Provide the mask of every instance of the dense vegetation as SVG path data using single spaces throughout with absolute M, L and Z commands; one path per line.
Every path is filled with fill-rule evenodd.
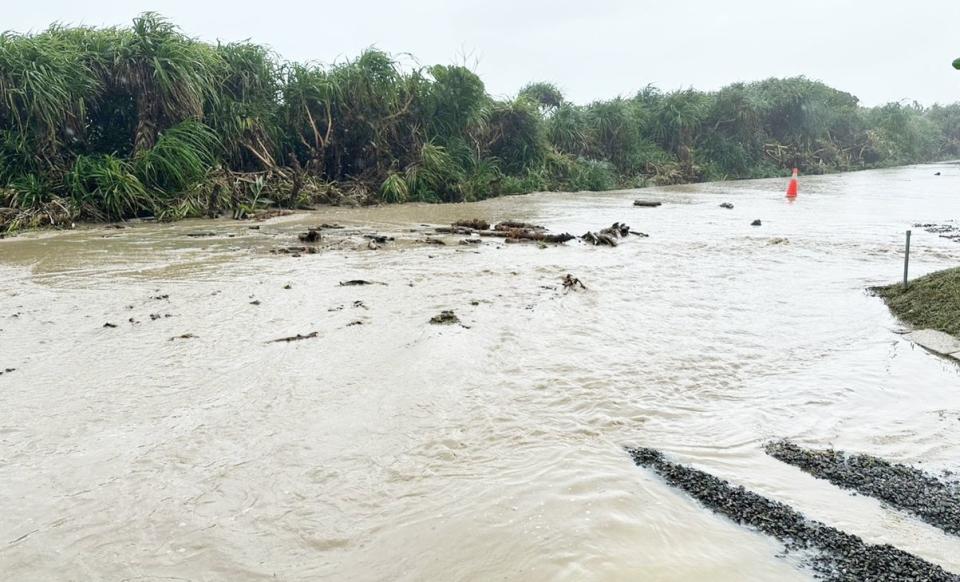
M 648 183 L 668 184 L 700 180 L 773 176 L 795 166 L 808 173 L 856 169 L 960 156 L 960 105 L 925 107 L 895 103 L 875 108 L 862 108 L 854 96 L 801 77 L 734 84 L 716 92 L 688 90 L 664 92 L 648 86 L 631 97 L 580 105 L 570 103 L 551 83 L 530 84 L 508 101 L 491 98 L 478 76 L 463 66 L 402 67 L 385 53 L 370 49 L 355 59 L 330 66 L 284 62 L 263 47 L 251 43 L 207 44 L 188 37 L 164 19 L 148 12 L 126 28 L 53 27 L 39 34 L 0 36 L 0 230 L 82 220 L 110 220 L 149 215 L 168 219 L 228 212 L 240 218 L 268 206 L 295 207 L 321 202 L 461 201 L 539 190 L 597 190 Z
M 884 299 L 894 314 L 907 323 L 917 328 L 925 328 L 934 329 L 960 337 L 960 267 L 930 274 L 911 281 L 908 288 L 904 289 L 900 283 L 873 289 L 877 294 Z

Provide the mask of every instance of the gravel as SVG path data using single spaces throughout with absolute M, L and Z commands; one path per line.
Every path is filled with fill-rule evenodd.
M 671 485 L 683 490 L 715 512 L 723 515 L 741 525 L 749 526 L 783 542 L 788 551 L 802 551 L 809 556 L 808 563 L 818 579 L 839 582 L 872 582 L 945 581 L 960 582 L 960 576 L 949 573 L 938 566 L 887 544 L 877 545 L 868 544 L 860 538 L 807 518 L 787 505 L 766 498 L 704 472 L 667 461 L 661 452 L 645 448 L 627 449 L 637 465 L 652 469 Z
M 766 453 L 783 462 L 793 465 L 810 474 L 840 487 L 856 491 L 861 494 L 879 499 L 894 507 L 913 514 L 922 520 L 948 533 L 960 535 L 960 486 L 942 481 L 917 469 L 901 464 L 894 464 L 879 458 L 863 454 L 848 455 L 842 451 L 830 450 L 809 450 L 787 441 L 768 443 Z

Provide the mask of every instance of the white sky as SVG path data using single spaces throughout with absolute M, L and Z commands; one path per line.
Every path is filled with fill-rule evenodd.
M 250 40 L 268 45 L 286 59 L 328 62 L 355 55 L 371 45 L 395 54 L 410 53 L 422 64 L 470 63 L 495 95 L 512 95 L 527 81 L 544 80 L 560 85 L 569 99 L 580 103 L 634 93 L 650 82 L 664 89 L 687 87 L 713 90 L 731 82 L 803 74 L 859 96 L 868 105 L 907 99 L 927 104 L 960 101 L 960 73 L 950 65 L 960 54 L 960 0 L 802 0 L 790 3 L 773 0 L 694 1 L 690 0 L 476 0 L 469 2 L 382 0 L 260 0 L 5 0 L 0 28 L 20 31 L 41 30 L 54 21 L 93 25 L 126 24 L 141 11 L 154 10 L 175 21 L 187 34 L 207 40 Z

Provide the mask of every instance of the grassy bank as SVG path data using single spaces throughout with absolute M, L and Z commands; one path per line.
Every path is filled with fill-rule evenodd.
M 874 289 L 878 295 L 884 299 L 893 313 L 902 320 L 917 328 L 934 329 L 960 337 L 960 267 L 930 274 L 910 282 L 909 288 L 905 291 L 900 283 Z
M 0 35 L 0 231 L 86 220 L 115 220 L 147 215 L 165 219 L 224 214 L 243 217 L 267 207 L 301 207 L 319 203 L 448 202 L 543 190 L 602 190 L 617 187 L 782 175 L 794 166 L 809 174 L 904 164 L 960 156 L 960 105 L 925 107 L 895 103 L 873 108 L 861 107 L 855 96 L 801 77 L 734 84 L 712 93 L 690 90 L 663 92 L 649 85 L 631 96 L 583 105 L 570 103 L 552 83 L 531 83 L 506 100 L 489 95 L 480 77 L 463 66 L 401 64 L 383 52 L 370 49 L 356 58 L 326 66 L 285 61 L 264 47 L 253 43 L 208 44 L 189 37 L 157 14 L 144 14 L 127 27 L 97 28 L 56 26 L 37 34 Z

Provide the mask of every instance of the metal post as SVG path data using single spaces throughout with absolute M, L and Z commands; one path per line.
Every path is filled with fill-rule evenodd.
M 908 278 L 909 260 L 910 252 L 911 230 L 906 230 L 906 242 L 905 251 L 904 270 L 903 285 L 904 289 L 908 289 Z

